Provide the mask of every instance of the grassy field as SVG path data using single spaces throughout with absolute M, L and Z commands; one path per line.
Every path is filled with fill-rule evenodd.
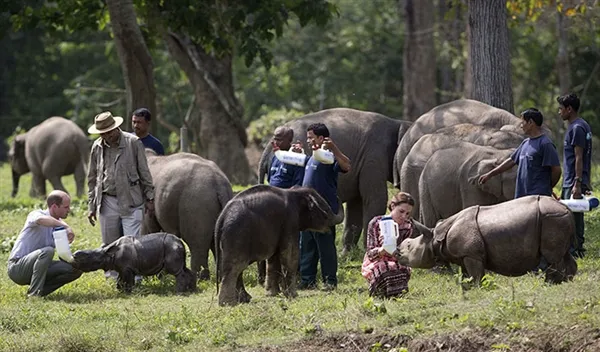
M 361 252 L 340 260 L 339 287 L 335 292 L 301 291 L 297 299 L 271 298 L 256 283 L 255 266 L 245 271 L 245 280 L 254 299 L 250 304 L 224 308 L 217 305 L 213 270 L 213 281 L 199 283 L 199 293 L 183 296 L 175 295 L 173 278 L 146 278 L 131 296 L 118 293 L 113 282 L 105 280 L 101 272 L 86 273 L 79 279 L 43 299 L 26 299 L 26 286 L 17 286 L 6 276 L 6 263 L 10 249 L 29 211 L 42 205 L 42 201 L 28 198 L 30 176 L 22 178 L 20 194 L 14 199 L 10 199 L 11 183 L 9 166 L 5 164 L 0 169 L 0 351 L 182 351 L 229 350 L 248 351 L 319 351 L 323 350 L 376 351 L 600 351 L 600 212 L 587 213 L 586 218 L 587 258 L 578 261 L 579 271 L 573 282 L 560 285 L 546 285 L 542 278 L 532 274 L 517 278 L 489 274 L 481 288 L 463 291 L 456 276 L 414 269 L 409 292 L 403 299 L 381 300 L 368 298 L 366 281 L 360 276 Z M 67 220 L 76 232 L 74 250 L 98 247 L 101 241 L 99 229 L 87 223 L 85 199 L 75 199 L 72 204 L 72 214 Z M 63 181 L 70 192 L 74 193 L 73 177 L 65 177 Z

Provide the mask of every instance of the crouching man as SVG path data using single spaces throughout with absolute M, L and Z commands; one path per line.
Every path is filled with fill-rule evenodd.
M 53 261 L 55 245 L 52 233 L 55 227 L 64 227 L 68 234 L 69 243 L 73 242 L 74 236 L 73 231 L 63 219 L 67 218 L 70 208 L 70 198 L 68 194 L 62 191 L 56 190 L 50 193 L 46 200 L 48 208 L 44 210 L 35 210 L 30 212 L 9 256 L 7 268 L 9 278 L 14 282 L 20 285 L 29 285 L 28 296 L 46 296 L 62 286 L 79 278 L 83 272 L 73 268 L 71 264 L 61 261 Z

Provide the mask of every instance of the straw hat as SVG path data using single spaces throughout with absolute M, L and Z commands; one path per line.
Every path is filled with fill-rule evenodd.
M 94 121 L 94 125 L 88 128 L 88 133 L 93 134 L 100 134 L 108 132 L 120 126 L 123 122 L 123 118 L 118 116 L 113 116 L 111 112 L 107 111 L 99 114 L 95 116 Z

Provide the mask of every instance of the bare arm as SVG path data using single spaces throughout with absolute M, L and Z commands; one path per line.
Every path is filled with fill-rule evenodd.
M 581 178 L 583 173 L 583 148 L 579 146 L 574 146 L 575 162 L 575 178 Z M 575 181 L 572 188 L 572 196 L 574 199 L 578 199 L 582 198 L 582 193 L 581 182 Z
M 351 168 L 351 163 L 349 158 L 344 154 L 341 151 L 333 141 L 329 138 L 325 138 L 324 141 L 325 148 L 331 150 L 335 157 L 341 169 L 345 172 L 349 172 Z
M 561 176 L 562 172 L 561 167 L 558 165 L 551 167 L 551 188 L 554 188 L 558 182 Z
M 508 170 L 516 165 L 516 164 L 511 158 L 507 158 L 506 160 L 496 167 L 487 173 L 479 177 L 479 183 L 482 184 L 486 183 L 490 178 L 495 176 Z

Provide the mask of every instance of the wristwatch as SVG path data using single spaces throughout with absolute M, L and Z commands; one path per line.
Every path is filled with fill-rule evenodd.
M 582 183 L 583 182 L 583 178 L 581 177 L 575 177 L 574 181 L 575 179 L 575 183 L 576 182 Z

